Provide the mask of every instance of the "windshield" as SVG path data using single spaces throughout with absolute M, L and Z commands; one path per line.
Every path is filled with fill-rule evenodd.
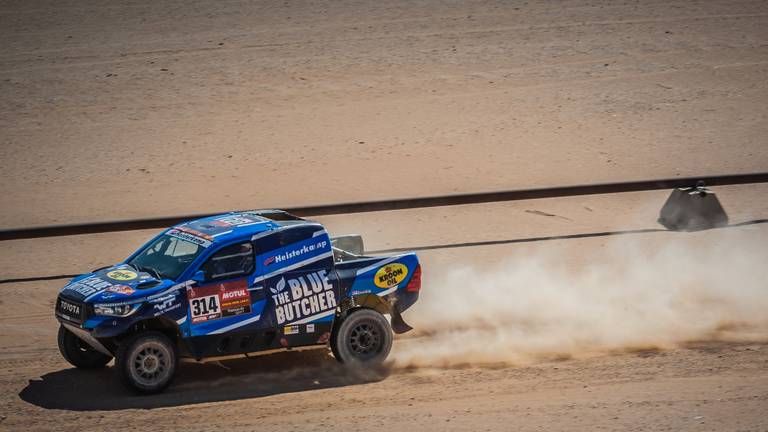
M 157 277 L 176 280 L 184 271 L 205 248 L 192 242 L 168 235 L 163 235 L 157 239 L 138 255 L 127 263 L 137 268 L 141 271 L 146 271 Z

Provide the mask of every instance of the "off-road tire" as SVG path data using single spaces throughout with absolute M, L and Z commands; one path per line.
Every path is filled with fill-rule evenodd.
M 77 368 L 88 369 L 93 369 L 102 368 L 112 360 L 112 357 L 97 351 L 70 331 L 61 325 L 58 331 L 58 346 L 61 353 L 65 360 Z
M 147 331 L 132 336 L 121 343 L 116 354 L 116 368 L 123 384 L 128 388 L 140 394 L 153 394 L 161 392 L 173 381 L 178 363 L 178 354 L 176 345 L 165 334 L 154 331 Z
M 371 309 L 359 309 L 349 314 L 334 330 L 331 340 L 331 346 L 334 357 L 340 362 L 352 366 L 377 366 L 385 361 L 391 349 L 393 340 L 393 334 L 390 324 L 382 314 Z

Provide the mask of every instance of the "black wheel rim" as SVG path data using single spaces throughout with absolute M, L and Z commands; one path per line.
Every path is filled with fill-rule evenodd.
M 381 352 L 383 343 L 382 330 L 375 324 L 368 322 L 362 322 L 352 328 L 348 341 L 349 347 L 351 351 L 356 357 L 364 359 L 372 357 Z

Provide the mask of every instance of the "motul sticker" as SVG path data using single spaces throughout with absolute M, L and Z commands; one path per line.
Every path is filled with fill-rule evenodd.
M 206 322 L 221 318 L 249 313 L 251 312 L 251 307 L 250 296 L 247 289 L 247 283 L 245 279 L 233 281 L 192 288 L 188 288 L 188 294 L 191 318 L 192 324 Z

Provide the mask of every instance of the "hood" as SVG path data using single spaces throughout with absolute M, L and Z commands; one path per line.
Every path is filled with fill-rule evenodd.
M 93 272 L 79 276 L 73 279 L 61 290 L 61 294 L 73 300 L 95 303 L 103 302 L 107 303 L 128 301 L 142 298 L 171 286 L 174 282 L 170 280 L 158 280 L 149 273 L 138 271 L 134 268 L 125 264 L 121 264 L 97 270 Z

